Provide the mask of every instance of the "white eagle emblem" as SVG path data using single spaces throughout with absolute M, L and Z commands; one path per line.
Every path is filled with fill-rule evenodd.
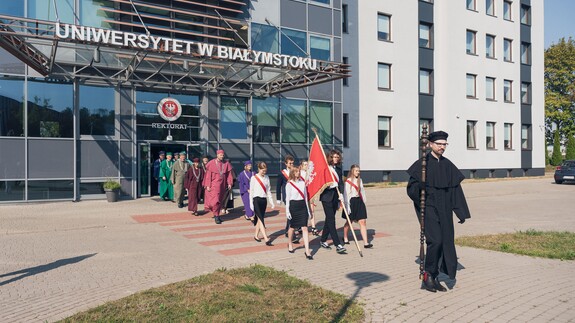
M 308 185 L 312 183 L 316 175 L 316 173 L 314 170 L 314 165 L 313 161 L 310 160 L 308 164 Z

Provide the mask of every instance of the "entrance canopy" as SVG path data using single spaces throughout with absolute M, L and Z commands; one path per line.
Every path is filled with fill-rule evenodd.
M 270 53 L 257 52 L 246 49 L 183 41 L 147 34 L 137 34 L 75 25 L 61 24 L 51 21 L 0 15 L 0 46 L 45 77 L 68 80 L 77 79 L 106 81 L 113 84 L 130 84 L 143 87 L 156 87 L 184 91 L 214 91 L 231 95 L 243 95 L 266 96 L 331 81 L 349 76 L 349 66 L 341 63 L 313 60 L 315 64 L 311 64 L 311 59 Z

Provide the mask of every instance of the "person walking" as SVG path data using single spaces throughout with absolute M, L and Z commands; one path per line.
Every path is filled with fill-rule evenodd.
M 174 164 L 172 168 L 171 181 L 174 187 L 174 197 L 177 204 L 179 208 L 183 208 L 183 201 L 185 194 L 185 184 L 186 174 L 190 167 L 190 165 L 186 159 L 186 151 L 179 152 L 179 159 Z
M 264 161 L 257 164 L 258 169 L 258 173 L 253 176 L 250 180 L 250 206 L 254 213 L 253 222 L 255 227 L 254 240 L 258 242 L 262 242 L 258 235 L 261 233 L 266 245 L 272 246 L 272 243 L 269 237 L 266 233 L 264 218 L 268 200 L 273 210 L 275 207 L 271 192 L 269 177 L 266 175 L 267 171 L 267 165 Z
M 353 164 L 350 169 L 345 185 L 345 206 L 352 224 L 354 222 L 359 223 L 361 236 L 364 243 L 364 248 L 372 248 L 373 246 L 368 239 L 366 223 L 367 215 L 365 190 L 360 175 L 360 168 L 358 164 Z M 348 235 L 350 228 L 349 223 L 346 221 L 343 230 L 344 237 L 343 235 L 344 244 L 349 244 Z M 345 215 L 341 216 L 345 219 Z
M 307 227 L 307 223 L 310 217 L 310 213 L 307 201 L 307 193 L 305 181 L 302 179 L 299 167 L 291 167 L 289 175 L 289 180 L 286 186 L 286 195 L 285 199 L 286 203 L 286 217 L 290 222 L 290 227 L 288 230 L 288 253 L 294 253 L 292 241 L 294 230 L 301 228 L 304 242 L 305 251 L 305 255 L 308 260 L 313 260 L 309 246 L 309 237 Z
M 224 160 L 225 153 L 223 149 L 216 152 L 217 157 L 206 164 L 206 170 L 203 185 L 205 189 L 204 208 L 211 211 L 216 224 L 221 224 L 222 222 L 220 216 L 222 195 L 228 190 L 230 190 L 233 184 L 233 178 L 231 172 L 231 165 Z
M 171 175 L 172 171 L 173 162 L 172 157 L 172 153 L 168 152 L 166 155 L 166 159 L 161 163 L 159 174 L 160 182 L 160 187 L 159 194 L 162 199 L 166 201 L 173 201 L 173 186 L 170 180 Z
M 310 227 L 309 231 L 315 236 L 319 236 L 319 231 L 316 227 L 315 216 L 315 199 L 311 201 L 309 201 L 310 217 L 308 223 Z M 309 178 L 308 175 L 309 161 L 305 159 L 301 161 L 300 170 L 301 177 L 305 183 L 307 188 Z
M 153 177 L 155 180 L 157 184 L 157 189 L 159 195 L 160 187 L 160 177 L 159 175 L 161 164 L 165 158 L 165 152 L 160 150 L 158 159 L 155 160 L 153 164 Z
M 448 134 L 443 131 L 437 131 L 429 134 L 429 146 L 431 150 L 426 156 L 426 180 L 422 181 L 422 159 L 417 160 L 407 171 L 410 176 L 407 188 L 407 194 L 413 202 L 419 221 L 421 190 L 425 190 L 426 197 L 424 225 L 425 237 L 427 247 L 424 262 L 424 273 L 422 288 L 432 292 L 448 290 L 438 281 L 437 277 L 440 271 L 446 273 L 451 279 L 455 279 L 457 267 L 457 257 L 454 240 L 454 233 L 453 212 L 458 217 L 461 224 L 470 218 L 470 213 L 461 184 L 465 177 L 457 167 L 448 159 L 443 156 L 447 147 Z
M 244 170 L 239 174 L 238 179 L 240 195 L 244 206 L 246 220 L 251 220 L 254 214 L 250 206 L 250 198 L 249 194 L 251 177 L 253 176 L 252 167 L 252 162 L 249 160 L 244 162 Z
M 333 175 L 335 182 L 333 183 L 320 194 L 320 200 L 324 209 L 325 219 L 320 242 L 320 247 L 327 249 L 332 249 L 327 242 L 328 237 L 330 236 L 336 248 L 337 253 L 341 254 L 345 254 L 347 250 L 341 243 L 337 233 L 335 215 L 343 202 L 343 195 L 340 193 L 338 195 L 338 187 L 340 192 L 344 191 L 343 178 L 343 174 L 340 166 L 341 162 L 341 153 L 335 149 L 330 151 L 326 157 L 329 168 Z
M 188 192 L 188 211 L 191 211 L 191 215 L 198 216 L 198 202 L 200 198 L 200 193 L 202 185 L 204 175 L 204 171 L 199 165 L 199 158 L 195 157 L 192 161 L 192 165 L 186 174 L 185 185 Z

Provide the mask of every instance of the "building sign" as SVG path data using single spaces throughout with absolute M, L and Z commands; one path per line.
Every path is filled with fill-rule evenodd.
M 182 113 L 182 109 L 181 105 L 178 100 L 169 97 L 161 100 L 158 104 L 157 109 L 159 114 L 163 119 L 167 121 L 172 122 L 176 120 L 180 117 Z
M 256 64 L 261 64 L 286 68 L 291 68 L 315 71 L 318 68 L 316 59 L 253 50 L 220 45 L 169 38 L 158 36 L 91 27 L 74 25 L 56 22 L 56 35 L 59 39 L 85 43 L 87 42 L 99 45 L 106 45 L 132 48 L 138 50 L 150 50 L 174 54 L 188 55 L 197 58 L 197 56 L 211 58 L 246 62 Z

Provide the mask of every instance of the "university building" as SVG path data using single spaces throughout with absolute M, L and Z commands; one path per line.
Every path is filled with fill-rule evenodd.
M 243 160 L 266 161 L 271 175 L 277 174 L 287 153 L 305 159 L 316 129 L 325 148 L 335 147 L 343 151 L 345 171 L 353 163 L 361 164 L 364 181 L 405 181 L 405 171 L 419 155 L 419 127 L 424 123 L 450 133 L 447 155 L 470 177 L 538 176 L 544 172 L 543 43 L 543 3 L 539 1 L 513 0 L 410 1 L 288 0 L 10 0 L 0 6 L 0 203 L 103 198 L 102 183 L 109 178 L 120 181 L 124 198 L 155 196 L 157 187 L 150 168 L 159 151 L 186 151 L 192 156 L 214 156 L 217 149 L 224 149 L 236 172 L 242 171 Z
M 352 77 L 344 80 L 344 161 L 357 162 L 362 166 L 362 175 L 366 181 L 407 181 L 405 170 L 419 157 L 417 147 L 422 123 L 428 124 L 432 130 L 443 130 L 449 133 L 446 156 L 454 162 L 468 178 L 535 176 L 544 174 L 544 68 L 543 1 L 516 0 L 402 1 L 387 0 L 369 1 L 343 0 L 343 61 L 351 65 Z

